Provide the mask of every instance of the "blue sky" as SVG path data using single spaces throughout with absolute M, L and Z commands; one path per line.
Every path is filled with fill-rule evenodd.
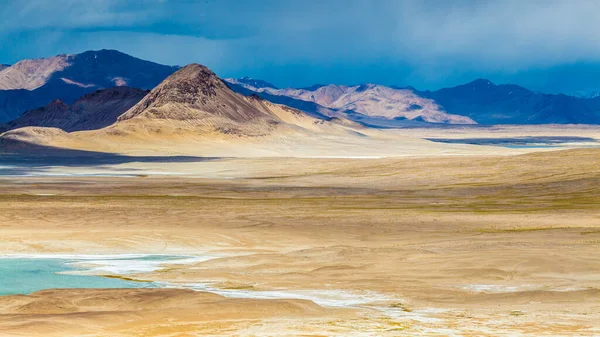
M 205 64 L 223 77 L 249 76 L 270 81 L 280 86 L 305 86 L 317 83 L 357 84 L 366 82 L 414 86 L 420 89 L 434 89 L 458 84 L 484 77 L 498 83 L 517 83 L 536 90 L 551 92 L 572 92 L 582 90 L 600 90 L 600 2 L 593 0 L 503 0 L 499 1 L 477 0 L 323 0 L 319 1 L 255 0 L 129 0 L 3 0 L 0 9 L 0 63 L 13 63 L 24 58 L 42 57 L 102 48 L 117 49 L 138 57 L 161 63 L 182 65 L 193 62 Z

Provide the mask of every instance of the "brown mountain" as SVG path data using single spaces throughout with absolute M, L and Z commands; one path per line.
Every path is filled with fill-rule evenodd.
M 148 93 L 137 89 L 119 87 L 88 94 L 70 106 L 59 100 L 54 101 L 45 107 L 28 111 L 20 118 L 7 125 L 12 130 L 3 134 L 4 138 L 13 136 L 24 137 L 30 132 L 46 137 L 60 134 L 63 139 L 71 138 L 86 141 L 95 137 L 115 138 L 119 141 L 137 141 L 141 139 L 162 141 L 173 138 L 214 139 L 226 139 L 268 136 L 278 132 L 282 133 L 297 132 L 313 132 L 329 125 L 344 125 L 343 121 L 336 119 L 330 124 L 331 119 L 320 119 L 312 117 L 299 110 L 266 101 L 257 96 L 244 96 L 234 92 L 218 77 L 206 67 L 198 64 L 191 64 L 177 71 Z M 65 131 L 92 130 L 80 139 L 81 133 L 61 133 L 57 128 Z M 56 128 L 52 132 L 43 128 L 22 128 L 29 126 Z
M 141 126 L 155 130 L 160 129 L 163 133 L 174 128 L 182 130 L 192 130 L 200 134 L 204 134 L 244 136 L 262 136 L 270 134 L 277 128 L 293 125 L 308 128 L 323 121 L 309 116 L 298 110 L 268 102 L 256 96 L 245 96 L 235 93 L 218 77 L 210 70 L 204 66 L 197 64 L 191 64 L 179 70 L 160 84 L 135 106 L 118 118 L 118 122 L 111 128 L 120 128 L 132 126 Z
M 317 138 L 338 139 L 346 146 L 355 147 L 346 143 L 348 139 L 362 139 L 358 132 L 362 127 L 349 121 L 336 118 L 315 118 L 299 110 L 269 102 L 257 96 L 244 96 L 234 92 L 207 67 L 197 64 L 191 64 L 177 71 L 162 82 L 129 110 L 121 115 L 114 124 L 101 129 L 75 132 L 64 132 L 60 128 L 70 129 L 65 124 L 71 125 L 70 116 L 74 107 L 80 107 L 85 102 L 94 101 L 88 98 L 70 107 L 57 100 L 44 108 L 30 111 L 24 117 L 33 120 L 54 120 L 54 124 L 46 123 L 42 125 L 54 127 L 26 127 L 7 131 L 0 136 L 0 143 L 6 152 L 12 149 L 27 150 L 30 145 L 89 150 L 89 151 L 143 153 L 151 152 L 172 153 L 213 153 L 233 155 L 271 155 L 296 150 L 300 147 L 311 148 L 316 144 L 328 148 Z M 83 123 L 86 128 L 92 127 Z
M 110 125 L 117 121 L 118 117 L 137 103 L 147 95 L 148 91 L 134 88 L 124 87 L 116 87 L 114 88 L 100 90 L 83 96 L 70 106 L 60 100 L 56 100 L 43 107 L 27 111 L 20 117 L 0 127 L 0 130 L 10 130 L 30 126 L 55 127 L 69 132 L 74 131 L 99 129 Z
M 421 153 L 426 149 L 441 151 L 444 145 L 366 127 L 343 118 L 315 117 L 287 106 L 269 102 L 255 95 L 246 96 L 233 92 L 227 84 L 206 67 L 194 63 L 177 71 L 162 82 L 133 107 L 119 117 L 115 123 L 102 129 L 71 132 L 66 132 L 58 128 L 40 127 L 28 127 L 11 130 L 0 135 L 0 152 L 23 152 L 41 150 L 45 154 L 63 149 L 133 155 L 192 155 L 196 157 L 237 157 L 306 156 L 363 157 Z M 63 116 L 69 109 L 59 102 L 55 102 L 50 110 Z

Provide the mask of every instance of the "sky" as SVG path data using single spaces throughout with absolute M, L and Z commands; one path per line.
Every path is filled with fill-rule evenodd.
M 496 83 L 513 83 L 544 92 L 600 91 L 600 10 L 600 1 L 591 0 L 353 0 L 88 0 L 0 0 L 0 63 L 11 64 L 23 59 L 102 49 L 116 49 L 134 56 L 163 64 L 182 65 L 195 62 L 206 65 L 222 77 L 248 76 L 266 80 L 282 87 L 299 87 L 325 83 L 348 84 L 373 83 L 416 87 L 425 90 L 453 86 L 479 78 L 487 78 Z

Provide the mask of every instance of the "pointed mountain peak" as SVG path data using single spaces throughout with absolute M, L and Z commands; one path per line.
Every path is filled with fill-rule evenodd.
M 120 117 L 118 121 L 126 121 L 143 115 L 146 119 L 153 119 L 186 121 L 193 124 L 202 124 L 211 119 L 219 119 L 221 124 L 222 120 L 234 121 L 240 123 L 265 116 L 251 106 L 246 98 L 233 92 L 217 75 L 205 66 L 198 64 L 191 64 L 182 68 L 167 78 L 155 88 L 141 101 L 135 106 Z
M 157 88 L 161 88 L 163 91 L 176 91 L 179 97 L 172 97 L 176 100 L 183 99 L 187 102 L 195 101 L 200 96 L 215 96 L 217 90 L 224 90 L 228 88 L 218 76 L 205 66 L 194 63 L 186 66 L 177 71 L 163 81 Z
M 252 137 L 269 135 L 277 129 L 298 130 L 296 126 L 313 128 L 314 119 L 297 110 L 268 102 L 257 95 L 247 97 L 234 92 L 229 86 L 209 69 L 199 64 L 191 64 L 182 68 L 166 79 L 155 88 L 136 105 L 118 118 L 117 122 L 111 128 L 111 132 L 122 129 L 126 133 L 143 130 L 144 134 L 158 132 L 163 135 L 173 133 L 180 136 L 187 132 L 194 136 L 219 137 Z M 296 125 L 290 128 L 289 123 Z
M 213 72 L 205 66 L 197 63 L 193 63 L 183 67 L 171 75 L 166 79 L 187 78 L 210 78 L 208 77 L 218 78 L 214 72 Z

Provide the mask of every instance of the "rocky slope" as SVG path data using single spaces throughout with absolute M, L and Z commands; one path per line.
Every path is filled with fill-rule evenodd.
M 225 79 L 226 83 L 229 88 L 235 92 L 247 96 L 256 95 L 272 103 L 284 105 L 298 109 L 316 118 L 326 119 L 332 117 L 339 116 L 338 112 L 334 110 L 326 108 L 316 103 L 281 95 L 275 95 L 264 92 L 257 92 L 248 88 L 252 88 L 240 82 L 233 83 L 228 81 L 232 79 Z
M 515 85 L 496 85 L 486 80 L 477 80 L 466 84 L 434 91 L 418 91 L 413 88 L 389 87 L 373 84 L 353 86 L 335 85 L 317 85 L 299 89 L 291 88 L 281 89 L 266 81 L 244 77 L 237 79 L 226 79 L 228 88 L 244 95 L 256 94 L 273 103 L 286 105 L 304 111 L 316 118 L 338 117 L 345 118 L 375 127 L 396 127 L 433 124 L 539 124 L 551 123 L 600 124 L 600 97 L 578 97 L 538 93 Z M 100 89 L 118 86 L 128 86 L 146 89 L 151 89 L 178 69 L 138 59 L 114 50 L 101 50 L 34 60 L 25 60 L 10 66 L 0 65 L 0 123 L 15 119 L 25 112 L 57 99 L 69 105 L 82 96 Z
M 0 122 L 6 122 L 16 118 L 26 111 L 43 105 L 58 98 L 69 105 L 83 95 L 100 89 L 118 86 L 127 86 L 145 89 L 151 89 L 179 68 L 168 66 L 142 60 L 114 50 L 101 50 L 72 55 L 61 55 L 45 59 L 25 60 L 0 71 Z
M 407 121 L 418 122 L 455 124 L 600 124 L 600 97 L 583 98 L 559 94 L 546 94 L 532 91 L 516 85 L 496 85 L 484 78 L 459 86 L 432 91 L 418 91 L 413 88 L 389 87 L 371 84 L 357 86 L 321 85 L 298 89 L 291 88 L 281 89 L 266 86 L 254 87 L 252 83 L 260 83 L 260 80 L 246 81 L 228 79 L 232 88 L 243 94 L 255 93 L 268 100 L 287 104 L 306 111 L 323 113 L 329 116 L 345 116 L 351 119 L 368 125 L 389 127 L 411 125 Z
M 93 93 L 85 95 L 70 106 L 60 100 L 56 100 L 43 107 L 27 111 L 21 116 L 15 120 L 0 126 L 0 131 L 4 131 L 19 128 L 30 126 L 38 126 L 59 128 L 65 131 L 93 130 L 103 128 L 116 122 L 118 117 L 140 101 L 149 91 L 126 87 L 115 87 L 109 89 L 99 90 Z
M 271 87 L 254 87 L 250 82 L 230 79 L 230 83 L 254 92 L 267 99 L 271 99 L 275 96 L 280 97 L 286 97 L 295 101 L 288 101 L 287 104 L 302 109 L 296 101 L 310 102 L 315 104 L 319 107 L 310 110 L 324 112 L 320 107 L 330 110 L 329 114 L 335 116 L 343 116 L 353 120 L 376 126 L 392 126 L 394 122 L 417 121 L 432 123 L 459 124 L 476 124 L 473 120 L 464 116 L 449 114 L 433 100 L 419 96 L 411 89 L 396 89 L 374 84 L 368 84 L 356 86 L 330 85 L 319 85 L 307 88 L 297 89 L 278 89 Z
M 267 101 L 255 95 L 244 96 L 231 90 L 227 84 L 206 67 L 194 63 L 180 69 L 162 82 L 129 110 L 121 115 L 114 124 L 98 130 L 89 130 L 69 133 L 55 127 L 26 127 L 7 131 L 0 136 L 0 146 L 4 152 L 58 149 L 73 149 L 97 152 L 139 153 L 178 153 L 225 156 L 263 156 L 324 153 L 335 152 L 335 146 L 342 147 L 342 152 L 359 150 L 370 155 L 374 149 L 387 149 L 381 146 L 381 139 L 375 140 L 363 149 L 359 144 L 369 140 L 369 130 L 353 122 L 337 118 L 315 118 L 299 110 Z M 70 107 L 57 101 L 45 108 L 28 112 L 26 117 L 49 116 L 63 128 L 76 103 Z
M 75 55 L 59 55 L 54 57 L 38 59 L 26 60 L 21 61 L 12 66 L 5 68 L 0 74 L 0 90 L 14 90 L 19 89 L 34 90 L 42 86 L 48 82 L 54 73 L 61 72 L 70 65 Z
M 270 134 L 277 128 L 293 125 L 297 127 L 309 129 L 325 121 L 321 119 L 316 119 L 298 110 L 266 101 L 256 95 L 244 96 L 234 92 L 218 77 L 210 70 L 204 66 L 197 64 L 191 64 L 181 69 L 166 79 L 137 104 L 118 118 L 118 122 L 111 128 L 122 128 L 133 125 L 141 126 L 155 130 L 159 129 L 164 132 L 175 127 L 181 130 L 193 130 L 200 133 L 239 136 L 262 136 Z

